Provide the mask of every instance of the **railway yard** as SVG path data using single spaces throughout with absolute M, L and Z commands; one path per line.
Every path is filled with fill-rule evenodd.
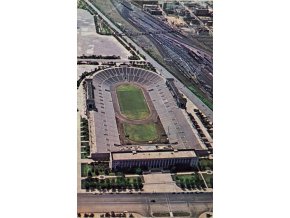
M 201 46 L 199 42 L 196 42 L 196 38 L 205 37 L 208 39 L 212 40 L 212 36 L 208 32 L 206 36 L 204 32 L 197 35 L 196 33 L 189 37 L 188 33 L 184 32 L 182 28 L 174 26 L 170 23 L 166 22 L 166 15 L 162 16 L 152 16 L 151 14 L 139 7 L 133 2 L 129 2 L 124 0 L 120 1 L 110 1 L 114 10 L 110 9 L 108 13 L 105 10 L 108 6 L 101 3 L 97 0 L 89 0 L 94 5 L 98 5 L 98 8 L 102 8 L 102 5 L 105 5 L 103 9 L 105 14 L 123 30 L 124 34 L 137 43 L 146 51 L 188 87 L 192 91 L 204 100 L 209 107 L 212 108 L 213 87 L 212 83 L 213 79 L 211 47 L 204 44 Z M 202 24 L 189 27 L 193 30 L 200 31 L 199 29 L 204 28 L 205 24 L 201 23 Z M 114 21 L 114 18 L 118 18 L 118 23 Z M 123 19 L 119 19 L 119 15 Z M 118 16 L 114 14 L 118 13 Z M 188 19 L 184 17 L 183 19 Z

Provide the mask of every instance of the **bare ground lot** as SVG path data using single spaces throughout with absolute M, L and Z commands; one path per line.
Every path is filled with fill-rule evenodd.
M 102 56 L 110 55 L 114 55 L 119 56 L 124 59 L 126 59 L 131 55 L 129 51 L 124 48 L 113 36 L 108 36 L 100 35 L 96 33 L 95 25 L 93 17 L 88 11 L 82 9 L 78 9 L 77 36 L 77 52 L 78 56 L 85 55 L 104 55 Z

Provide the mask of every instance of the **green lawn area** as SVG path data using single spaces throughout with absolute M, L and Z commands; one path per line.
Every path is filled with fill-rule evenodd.
M 199 162 L 199 167 L 201 171 L 209 170 L 213 170 L 213 160 L 211 159 L 200 159 Z
M 82 189 L 92 188 L 95 189 L 95 188 L 100 189 L 134 189 L 132 188 L 137 189 L 143 188 L 143 184 L 144 180 L 142 176 L 137 176 L 139 177 L 125 177 L 127 178 L 121 177 L 117 177 L 111 178 L 113 177 L 102 179 L 94 178 L 90 178 L 82 179 L 81 181 Z
M 213 110 L 213 102 L 206 98 L 202 92 L 197 89 L 192 85 L 188 86 L 188 87 L 200 100 L 204 103 L 212 110 Z
M 188 212 L 180 211 L 176 211 L 172 213 L 174 214 L 173 215 L 177 217 L 183 217 L 190 216 L 190 213 Z
M 108 175 L 110 173 L 109 168 L 109 164 L 105 163 L 98 163 L 97 165 L 93 166 L 89 164 L 85 163 L 82 163 L 81 166 L 81 176 L 83 177 L 87 177 L 88 175 L 89 170 L 92 174 L 92 176 L 103 175 L 104 175 L 106 170 L 108 171 Z
M 209 174 L 203 173 L 202 175 L 207 184 L 207 185 L 209 188 L 213 188 L 213 174 Z
M 176 184 L 182 188 L 186 188 L 190 189 L 200 187 L 205 187 L 205 186 L 204 182 L 199 174 L 195 173 L 191 174 L 185 174 L 173 175 L 172 177 Z
M 144 124 L 139 125 L 129 124 L 125 123 L 124 126 L 125 135 L 128 135 L 130 140 L 137 142 L 141 142 L 150 141 L 156 140 L 158 137 L 158 133 L 156 127 L 154 123 Z
M 101 29 L 101 34 L 107 35 L 111 35 L 112 34 L 110 29 L 109 29 L 107 25 L 103 25 Z
M 92 166 L 88 164 L 82 163 L 81 166 L 81 175 L 82 177 L 86 177 L 88 173 L 88 171 L 92 171 Z
M 168 212 L 154 212 L 153 215 L 155 217 L 170 217 L 170 213 Z
M 144 119 L 149 116 L 150 112 L 146 102 L 145 98 L 141 89 L 133 85 L 128 84 L 125 84 L 118 86 L 116 91 L 117 91 L 118 100 L 120 107 L 121 113 L 129 119 Z

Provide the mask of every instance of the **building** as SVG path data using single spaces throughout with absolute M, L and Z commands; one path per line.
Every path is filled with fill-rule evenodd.
M 141 6 L 143 6 L 145 4 L 158 5 L 158 0 L 134 0 L 132 1 Z
M 119 153 L 121 152 L 115 153 L 113 152 L 111 157 L 112 169 L 121 168 L 141 167 L 158 168 L 167 168 L 174 165 L 179 164 L 192 167 L 197 166 L 198 160 L 197 156 L 193 150 L 174 150 L 170 151 L 138 151 Z
M 174 83 L 174 79 L 172 78 L 168 78 L 166 82 L 166 84 L 172 94 L 175 99 L 178 106 L 179 107 L 183 109 L 186 109 L 186 105 L 187 101 L 180 92 L 179 92 Z
M 155 15 L 160 16 L 162 15 L 162 11 L 160 10 L 149 10 L 149 12 L 151 15 Z
M 96 110 L 94 98 L 94 94 L 92 82 L 92 79 L 86 79 L 85 83 L 86 93 L 86 101 L 87 109 L 90 110 Z
M 209 16 L 210 14 L 208 9 L 204 8 L 195 8 L 194 10 L 193 8 L 193 13 L 197 16 Z
M 161 11 L 158 5 L 150 5 L 144 4 L 143 6 L 143 10 L 146 11 L 147 11 L 152 15 L 162 15 L 162 9 Z
M 92 152 L 91 157 L 94 161 L 109 161 L 110 159 L 110 154 L 108 153 L 93 153 Z

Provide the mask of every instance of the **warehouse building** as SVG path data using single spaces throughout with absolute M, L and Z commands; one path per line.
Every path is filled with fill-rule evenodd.
M 166 83 L 167 86 L 175 99 L 178 106 L 179 107 L 183 109 L 186 109 L 186 105 L 187 101 L 179 91 L 176 87 L 174 83 L 174 79 L 172 78 L 167 78 Z

